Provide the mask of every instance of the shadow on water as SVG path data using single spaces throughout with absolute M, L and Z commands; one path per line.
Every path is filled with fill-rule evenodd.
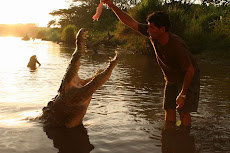
M 73 128 L 51 127 L 44 127 L 44 131 L 49 139 L 52 139 L 54 147 L 58 149 L 59 151 L 59 153 L 87 153 L 91 152 L 94 148 L 94 146 L 90 143 L 88 133 L 87 135 L 87 130 L 84 126 L 83 124 L 82 124 L 77 127 Z
M 29 67 L 30 72 L 36 72 L 38 68 L 36 67 Z
M 195 153 L 195 141 L 194 136 L 190 135 L 190 133 L 184 133 L 180 130 L 172 132 L 165 131 L 162 131 L 162 136 L 161 140 L 162 144 L 162 153 Z

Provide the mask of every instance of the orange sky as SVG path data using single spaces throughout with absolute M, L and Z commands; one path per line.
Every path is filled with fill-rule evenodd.
M 52 20 L 52 16 L 48 14 L 54 10 L 68 8 L 68 7 L 70 3 L 68 0 L 5 0 L 0 2 L 0 24 L 11 24 L 24 23 L 22 24 L 31 23 L 35 23 L 39 26 L 47 26 L 48 21 Z

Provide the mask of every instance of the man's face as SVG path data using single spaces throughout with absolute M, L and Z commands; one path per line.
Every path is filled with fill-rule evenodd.
M 148 23 L 149 27 L 147 32 L 149 33 L 150 37 L 150 39 L 156 39 L 154 40 L 160 39 L 162 35 L 165 31 L 165 28 L 163 27 L 159 28 L 155 26 L 153 22 L 152 23 Z

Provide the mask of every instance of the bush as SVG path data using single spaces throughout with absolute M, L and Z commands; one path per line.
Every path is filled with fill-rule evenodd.
M 51 41 L 57 42 L 61 41 L 60 34 L 61 33 L 57 31 L 53 31 L 49 37 L 48 40 Z
M 181 9 L 178 9 L 174 10 L 169 10 L 169 14 L 171 25 L 170 31 L 173 33 L 174 33 L 180 36 L 183 36 L 186 29 L 186 21 L 188 21 L 187 15 L 183 12 L 185 11 Z
M 225 15 L 227 16 L 220 16 L 220 19 L 219 20 L 215 20 L 213 24 L 213 32 L 215 35 L 219 35 L 219 34 L 225 37 L 226 38 L 230 39 L 230 14 Z
M 64 42 L 65 43 L 69 45 L 74 45 L 76 40 L 75 36 L 76 34 L 77 29 L 75 25 L 67 25 L 62 32 L 62 39 Z
M 36 38 L 39 39 L 47 38 L 47 37 L 49 34 L 49 30 L 47 28 L 44 28 L 40 29 L 36 35 Z

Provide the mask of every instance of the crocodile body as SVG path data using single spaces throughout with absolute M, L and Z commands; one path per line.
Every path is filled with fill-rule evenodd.
M 81 79 L 78 75 L 78 71 L 80 67 L 80 60 L 82 56 L 85 52 L 85 47 L 86 31 L 82 27 L 76 36 L 76 49 L 72 55 L 72 57 L 68 67 L 64 76 L 57 95 L 48 103 L 46 107 L 43 108 L 43 112 L 40 118 L 43 123 L 50 124 L 57 126 L 64 126 L 70 128 L 75 127 L 83 122 L 82 120 L 86 112 L 92 97 L 93 93 L 108 80 L 112 72 L 118 61 L 117 52 L 114 57 L 114 58 L 110 60 L 108 64 L 105 68 L 98 70 L 98 72 L 91 77 L 87 79 Z

